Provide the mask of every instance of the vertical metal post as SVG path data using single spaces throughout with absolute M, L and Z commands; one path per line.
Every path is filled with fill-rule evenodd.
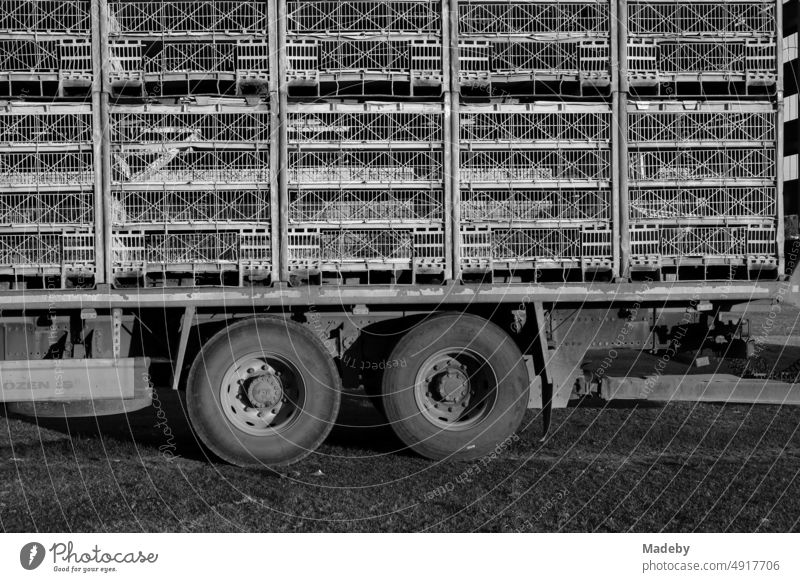
M 452 280 L 461 280 L 461 250 L 460 246 L 461 214 L 460 175 L 460 99 L 458 27 L 459 23 L 458 11 L 459 7 L 459 0 L 444 0 L 444 4 L 447 8 L 444 15 L 449 17 L 449 34 L 442 40 L 446 44 L 449 57 L 449 80 L 450 108 L 450 166 L 447 171 L 451 173 L 450 191 L 446 193 L 446 200 L 450 201 L 450 211 L 446 213 L 449 217 L 452 252 L 449 257 L 452 262 Z
M 108 69 L 110 62 L 108 36 L 108 22 L 109 16 L 107 0 L 96 0 L 99 4 L 99 13 L 94 28 L 99 37 L 100 58 L 98 64 L 96 56 L 94 67 L 99 73 L 99 80 L 101 89 L 99 97 L 99 109 L 96 113 L 96 118 L 99 118 L 101 137 L 101 162 L 102 186 L 97 200 L 96 211 L 100 217 L 103 235 L 104 255 L 103 267 L 104 281 L 108 282 L 112 280 L 112 254 L 111 250 L 113 246 L 110 200 L 111 194 L 111 141 L 109 121 L 109 98 L 110 92 L 108 74 Z
M 453 118 L 452 107 L 453 96 L 452 92 L 450 40 L 450 2 L 455 0 L 442 0 L 441 5 L 441 48 L 443 79 L 443 164 L 442 168 L 443 178 L 443 217 L 444 233 L 445 281 L 453 280 L 456 266 L 454 249 L 457 244 L 456 238 L 453 234 L 454 230 L 453 215 L 452 211 L 456 195 L 453 187 L 454 179 L 452 168 L 452 143 L 454 139 L 452 119 Z
M 611 201 L 610 216 L 612 231 L 612 275 L 615 280 L 621 275 L 621 259 L 620 254 L 621 240 L 620 236 L 622 216 L 620 190 L 621 157 L 620 148 L 620 141 L 618 131 L 621 113 L 619 107 L 620 79 L 620 44 L 615 37 L 615 28 L 619 18 L 617 2 L 611 0 L 610 5 L 609 38 L 611 66 L 611 121 L 612 125 L 610 129 L 611 151 Z
M 280 259 L 279 264 L 280 281 L 288 282 L 288 217 L 289 209 L 288 186 L 288 137 L 286 121 L 287 107 L 288 102 L 286 80 L 287 63 L 286 44 L 287 23 L 286 4 L 285 0 L 270 0 L 276 4 L 277 53 L 278 121 L 278 190 L 279 240 L 274 243 L 278 245 Z
M 280 78 L 278 59 L 279 54 L 277 0 L 268 0 L 268 38 L 269 64 L 268 103 L 270 110 L 270 169 L 270 195 L 270 239 L 271 261 L 271 282 L 281 281 L 281 259 L 280 250 L 282 243 L 280 223 L 281 219 L 280 197 L 281 185 L 279 177 L 281 173 L 280 154 L 282 146 L 280 136 L 281 121 L 280 112 L 279 86 Z
M 783 125 L 784 109 L 783 95 L 784 91 L 783 72 L 783 0 L 776 0 L 775 8 L 776 12 L 775 24 L 776 28 L 775 42 L 776 58 L 776 70 L 777 76 L 776 80 L 775 117 L 775 134 L 776 145 L 775 149 L 776 199 L 776 249 L 778 261 L 778 277 L 782 280 L 785 270 L 785 227 L 784 218 L 785 214 L 784 201 L 784 141 L 783 137 L 784 129 Z
M 100 26 L 103 21 L 101 6 L 106 4 L 106 0 L 91 0 L 91 29 L 92 73 L 91 105 L 93 130 L 92 137 L 93 166 L 94 176 L 93 184 L 94 194 L 94 236 L 95 258 L 95 284 L 105 283 L 108 272 L 106 262 L 106 241 L 111 240 L 105 236 L 104 197 L 105 199 L 104 176 L 107 172 L 103 148 L 105 119 L 103 103 L 104 99 L 103 92 L 104 60 L 101 55 L 103 42 L 103 31 Z
M 612 34 L 611 43 L 616 45 L 616 50 L 612 52 L 618 60 L 618 69 L 616 82 L 612 81 L 614 96 L 612 105 L 615 111 L 617 131 L 615 135 L 614 154 L 617 161 L 615 173 L 616 183 L 612 189 L 616 208 L 613 215 L 617 223 L 618 249 L 619 272 L 624 280 L 630 278 L 630 235 L 628 179 L 628 143 L 627 134 L 628 122 L 627 105 L 628 101 L 627 62 L 627 0 L 619 0 L 618 4 L 612 1 L 612 6 L 618 9 L 615 15 L 612 7 L 612 26 L 616 24 L 617 34 Z

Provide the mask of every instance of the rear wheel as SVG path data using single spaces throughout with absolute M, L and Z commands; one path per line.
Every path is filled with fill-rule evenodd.
M 398 437 L 413 450 L 427 458 L 466 460 L 477 458 L 490 452 L 518 429 L 527 407 L 528 395 L 528 374 L 518 347 L 504 331 L 494 324 L 477 316 L 462 314 L 445 314 L 427 320 L 405 335 L 394 349 L 390 359 L 401 364 L 390 368 L 384 373 L 382 402 L 387 417 Z
M 327 436 L 335 421 L 340 401 L 340 379 L 332 360 L 319 340 L 308 330 L 295 322 L 265 318 L 233 324 L 212 338 L 203 348 L 194 363 L 187 382 L 188 409 L 192 425 L 203 443 L 220 458 L 233 464 L 278 466 L 296 462 L 315 450 Z

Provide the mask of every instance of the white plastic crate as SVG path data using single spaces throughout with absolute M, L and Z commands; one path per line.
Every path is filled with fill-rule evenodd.
M 149 93 L 166 96 L 189 94 L 191 88 L 185 85 L 191 82 L 218 85 L 212 93 L 229 95 L 241 93 L 246 85 L 266 86 L 269 79 L 269 43 L 263 40 L 238 39 L 227 37 L 204 40 L 187 40 L 183 37 L 166 41 L 122 37 L 109 40 L 109 58 L 108 73 L 109 81 L 115 89 L 138 84 Z
M 111 248 L 112 256 L 112 269 L 116 277 L 132 277 L 145 276 L 149 273 L 171 273 L 212 274 L 227 271 L 236 271 L 242 274 L 258 271 L 269 271 L 271 267 L 271 247 L 269 231 L 260 229 L 152 232 L 131 229 L 115 231 L 112 236 Z
M 38 276 L 62 276 L 62 283 L 65 278 L 78 276 L 82 273 L 88 275 L 95 271 L 94 235 L 87 231 L 71 231 L 73 232 L 43 233 L 0 233 L 0 274 Z
M 508 271 L 526 271 L 544 269 L 587 269 L 610 268 L 612 257 L 612 231 L 605 227 L 581 226 L 567 226 L 559 228 L 544 228 L 532 226 L 510 227 L 506 225 L 461 225 L 461 244 L 462 268 L 465 272 Z
M 735 265 L 743 266 L 754 265 L 777 265 L 777 254 L 776 233 L 774 225 L 765 223 L 759 224 L 693 225 L 682 224 L 656 225 L 632 224 L 630 235 L 631 239 L 631 262 L 635 269 L 647 265 L 652 267 L 669 266 Z
M 341 228 L 321 226 L 290 226 L 287 241 L 289 267 L 291 271 L 363 272 L 375 270 L 397 271 L 404 270 L 415 272 L 423 270 L 427 273 L 443 270 L 445 265 L 444 228 L 431 226 L 383 228 Z

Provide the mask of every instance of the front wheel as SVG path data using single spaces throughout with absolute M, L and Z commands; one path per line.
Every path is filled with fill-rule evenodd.
M 194 363 L 187 382 L 188 411 L 194 429 L 204 444 L 223 460 L 242 466 L 260 465 L 273 466 L 285 465 L 298 461 L 315 450 L 329 433 L 336 419 L 340 401 L 340 379 L 332 360 L 319 340 L 308 330 L 299 324 L 286 320 L 264 318 L 235 323 L 213 337 L 203 348 Z
M 527 406 L 529 385 L 527 371 L 520 351 L 508 334 L 491 322 L 469 314 L 444 314 L 425 321 L 405 335 L 394 349 L 390 359 L 404 364 L 385 370 L 382 388 L 382 401 L 387 418 L 399 438 L 417 453 L 432 459 L 471 460 L 485 455 L 518 430 Z

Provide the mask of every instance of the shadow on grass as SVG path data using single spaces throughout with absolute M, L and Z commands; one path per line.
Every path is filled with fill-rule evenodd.
M 41 417 L 37 419 L 8 411 L 5 406 L 0 407 L 0 414 L 5 417 L 21 420 L 31 425 L 58 432 L 74 438 L 108 440 L 156 449 L 162 454 L 203 462 L 222 462 L 199 442 L 190 425 L 184 394 L 167 389 L 158 389 L 153 406 L 132 413 L 92 417 L 63 418 Z M 366 398 L 344 394 L 337 423 L 326 440 L 326 444 L 343 448 L 384 454 L 397 451 L 398 455 L 409 455 L 381 415 Z M 38 442 L 31 445 L 38 449 L 42 446 Z

